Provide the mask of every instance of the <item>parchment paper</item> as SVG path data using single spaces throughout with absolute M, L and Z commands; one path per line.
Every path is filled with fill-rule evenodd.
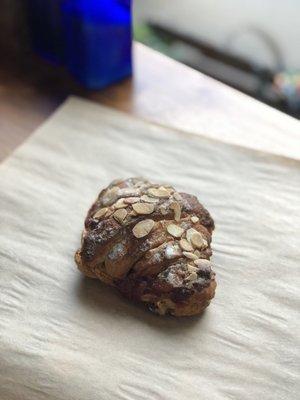
M 164 400 L 247 399 L 299 399 L 299 291 L 300 163 L 294 160 L 260 153 L 156 126 L 97 105 L 74 98 L 67 103 L 0 167 L 0 400 L 33 400 L 48 399 L 71 400 L 160 399 Z M 115 178 L 138 175 L 170 182 L 179 189 L 196 194 L 210 211 L 216 222 L 216 230 L 213 240 L 214 260 L 218 284 L 216 297 L 202 317 L 180 319 L 158 317 L 139 306 L 127 302 L 113 290 L 94 280 L 84 278 L 75 267 L 73 255 L 79 244 L 85 213 L 100 189 Z

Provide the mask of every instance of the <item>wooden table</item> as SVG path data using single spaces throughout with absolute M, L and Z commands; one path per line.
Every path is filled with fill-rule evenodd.
M 16 75 L 7 70 L 0 70 L 0 160 L 4 159 L 20 144 L 62 103 L 69 94 L 76 94 L 157 123 L 188 131 L 259 150 L 270 151 L 279 154 L 300 159 L 300 125 L 298 121 L 263 104 L 231 88 L 160 54 L 140 44 L 134 44 L 134 77 L 99 92 L 87 92 L 77 88 L 70 89 L 68 85 L 52 77 L 32 74 Z

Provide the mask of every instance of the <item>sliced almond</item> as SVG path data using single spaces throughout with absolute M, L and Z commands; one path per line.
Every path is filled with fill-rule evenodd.
M 185 251 L 192 252 L 193 252 L 193 248 L 191 244 L 185 239 L 181 239 L 179 243 L 181 248 Z
M 191 228 L 187 230 L 186 233 L 186 237 L 189 242 L 191 242 L 191 239 L 192 235 L 198 233 L 198 231 L 196 229 L 192 228 Z
M 161 185 L 159 188 L 159 190 L 164 190 L 168 191 L 169 195 L 171 195 L 174 191 L 175 190 L 171 187 L 173 186 L 167 185 Z
M 133 188 L 127 187 L 125 188 L 123 188 L 119 189 L 119 195 L 123 197 L 135 197 L 139 196 L 139 190 Z
M 192 216 L 191 219 L 191 220 L 193 223 L 197 223 L 199 220 L 200 219 L 196 216 Z
M 173 197 L 176 198 L 174 199 L 178 201 L 182 200 L 182 199 L 181 195 L 177 192 L 176 191 L 173 195 Z
M 118 196 L 119 190 L 119 188 L 115 186 L 110 189 L 107 189 L 102 198 L 102 202 L 104 206 L 110 205 L 116 201 Z
M 160 183 L 159 181 L 160 187 L 161 187 L 169 189 L 173 191 L 175 190 L 171 187 L 173 186 L 171 185 L 167 182 L 161 181 Z
M 134 226 L 133 231 L 132 231 L 134 236 L 137 238 L 141 238 L 146 236 L 150 233 L 153 228 L 155 224 L 155 222 L 151 219 L 147 219 L 143 221 L 141 221 Z
M 141 200 L 147 202 L 151 203 L 155 203 L 159 202 L 159 199 L 152 197 L 151 197 L 147 195 L 142 195 L 141 198 Z
M 125 198 L 123 199 L 125 204 L 132 204 L 136 203 L 140 201 L 140 197 L 127 197 L 129 198 Z
M 113 210 L 109 209 L 108 209 L 107 213 L 104 215 L 107 217 L 111 216 L 113 214 Z
M 184 251 L 183 254 L 183 255 L 189 259 L 193 260 L 197 260 L 198 257 L 193 253 L 192 252 L 188 252 Z
M 201 254 L 199 250 L 195 250 L 194 253 L 199 259 L 201 256 Z
M 170 208 L 174 210 L 174 218 L 176 222 L 180 221 L 181 215 L 181 207 L 179 203 L 177 202 L 173 202 L 170 206 Z
M 105 215 L 107 213 L 108 209 L 109 208 L 106 207 L 102 208 L 96 212 L 93 216 L 93 218 L 99 219 Z
M 124 202 L 124 198 L 120 198 L 122 199 L 117 200 L 117 202 L 113 205 L 115 209 L 117 209 L 126 208 L 127 206 L 128 205 Z
M 199 232 L 192 234 L 191 238 L 191 242 L 193 246 L 197 248 L 202 249 L 207 247 L 207 242 Z
M 189 281 L 194 281 L 198 279 L 198 276 L 196 272 L 193 272 L 187 276 L 186 279 Z
M 146 203 L 136 203 L 131 205 L 133 206 L 132 207 L 135 212 L 139 214 L 150 214 L 154 211 L 155 207 L 154 204 Z
M 211 262 L 209 260 L 205 259 L 198 259 L 194 261 L 194 264 L 198 266 L 199 267 L 207 267 L 211 266 Z
M 172 190 L 163 187 L 157 188 L 152 188 L 154 187 L 150 188 L 149 187 L 148 191 L 147 191 L 149 195 L 153 197 L 164 198 L 168 198 L 172 192 Z
M 168 209 L 164 206 L 163 205 L 159 207 L 159 211 L 160 211 L 162 215 L 167 215 L 168 213 Z
M 124 209 L 119 209 L 114 212 L 113 217 L 120 223 L 122 223 L 126 217 L 127 215 L 127 211 Z
M 169 224 L 167 227 L 167 229 L 168 233 L 172 235 L 173 237 L 180 238 L 182 235 L 184 231 L 181 227 L 174 224 Z
M 193 265 L 189 264 L 188 263 L 187 268 L 190 273 L 197 273 L 198 269 L 198 268 Z

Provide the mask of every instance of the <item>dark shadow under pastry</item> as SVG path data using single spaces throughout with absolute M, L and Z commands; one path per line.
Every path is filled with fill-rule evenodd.
M 81 248 L 76 252 L 75 259 L 79 269 L 87 276 L 98 279 L 117 288 L 124 295 L 131 300 L 146 303 L 151 310 L 162 315 L 187 316 L 201 313 L 209 304 L 214 295 L 216 286 L 215 275 L 211 267 L 211 237 L 214 226 L 213 220 L 208 212 L 199 202 L 196 197 L 185 193 L 179 193 L 171 186 L 154 184 L 142 178 L 132 178 L 125 180 L 114 181 L 102 191 L 88 212 L 82 237 Z

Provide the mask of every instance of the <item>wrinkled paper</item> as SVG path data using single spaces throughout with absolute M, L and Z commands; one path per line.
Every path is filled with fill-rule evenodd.
M 45 124 L 0 167 L 0 400 L 93 400 L 158 399 L 167 400 L 264 399 L 299 399 L 299 358 L 300 214 L 300 161 L 258 152 L 154 125 L 86 101 L 71 98 Z M 213 238 L 214 261 L 218 285 L 215 298 L 202 316 L 180 319 L 155 316 L 141 306 L 133 304 L 122 298 L 117 292 L 98 281 L 86 278 L 76 269 L 73 256 L 79 245 L 85 214 L 99 191 L 114 178 L 140 176 L 171 183 L 181 190 L 196 194 L 215 219 L 216 229 Z

